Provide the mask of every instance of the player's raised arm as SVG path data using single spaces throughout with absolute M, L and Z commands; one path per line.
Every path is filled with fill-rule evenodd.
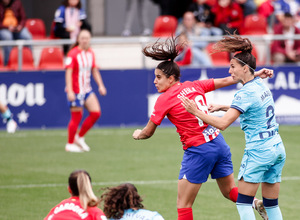
M 229 77 L 221 78 L 214 79 L 215 89 L 217 89 L 232 85 L 237 83 L 240 81 L 234 80 L 230 75 Z M 255 72 L 254 75 L 256 77 L 258 76 L 262 78 L 262 79 L 267 78 L 267 77 L 272 78 L 274 73 L 273 74 L 273 70 L 265 68 L 264 68 L 260 70 Z

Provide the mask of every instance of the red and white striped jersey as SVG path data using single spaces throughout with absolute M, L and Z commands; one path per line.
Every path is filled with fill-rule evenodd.
M 84 94 L 89 92 L 92 90 L 91 83 L 91 73 L 93 68 L 97 67 L 95 63 L 95 57 L 94 52 L 90 49 L 86 50 L 82 50 L 77 46 L 72 49 L 68 54 L 66 60 L 66 69 L 70 68 L 73 70 L 72 73 L 72 85 L 74 93 L 79 94 Z
M 208 114 L 208 109 L 205 96 L 205 93 L 215 90 L 214 79 L 210 79 L 206 80 L 199 80 L 191 82 L 187 81 L 183 83 L 178 82 L 158 97 L 154 107 L 154 110 L 150 118 L 151 121 L 157 125 L 159 125 L 166 115 L 170 121 L 175 125 L 179 134 L 184 150 L 192 146 L 198 146 L 205 143 L 210 141 L 217 137 L 219 133 L 219 129 L 207 124 L 200 119 L 186 111 L 181 102 L 181 97 L 185 96 L 190 99 L 194 100 L 200 110 Z
M 79 197 L 74 196 L 60 202 L 59 204 L 52 208 L 48 215 L 43 219 L 46 220 L 97 220 L 107 220 L 102 210 L 97 207 L 90 207 L 86 210 L 83 209 L 80 202 Z

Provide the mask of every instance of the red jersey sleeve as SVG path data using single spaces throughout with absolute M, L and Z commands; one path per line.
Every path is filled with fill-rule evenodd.
M 154 109 L 150 118 L 151 121 L 157 125 L 160 125 L 162 121 L 167 114 L 169 109 L 168 108 L 167 99 L 165 93 L 162 93 L 158 98 L 155 104 Z
M 73 49 L 68 53 L 65 63 L 65 68 L 67 69 L 69 68 L 74 69 L 75 63 L 75 59 L 76 61 L 75 57 L 76 53 L 75 54 L 74 49 Z
M 203 90 L 204 92 L 205 93 L 215 90 L 214 79 L 208 79 L 206 80 L 197 80 L 193 82 L 197 90 Z
M 91 49 L 88 50 L 91 52 L 92 56 L 92 64 L 91 68 L 94 69 L 94 68 L 98 68 L 98 67 L 95 60 L 97 60 L 95 58 L 95 54 L 93 50 Z

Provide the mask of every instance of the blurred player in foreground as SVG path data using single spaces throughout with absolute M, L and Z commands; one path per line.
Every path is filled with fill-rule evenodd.
M 238 91 L 237 91 L 233 100 L 231 106 L 217 105 L 212 105 L 209 109 L 210 112 L 219 111 L 227 111 L 223 117 L 218 117 L 212 116 L 198 109 L 194 99 L 187 97 L 182 97 L 183 104 L 187 111 L 191 113 L 205 122 L 222 130 L 224 130 L 234 122 L 239 116 L 242 130 L 245 132 L 246 146 L 240 168 L 238 178 L 238 190 L 237 207 L 241 220 L 254 220 L 255 216 L 251 205 L 261 182 L 263 200 L 263 204 L 270 220 L 282 220 L 282 215 L 278 204 L 278 200 L 282 170 L 286 159 L 286 155 L 284 146 L 278 131 L 279 126 L 275 118 L 274 102 L 271 91 L 269 89 L 260 78 L 255 76 L 256 61 L 255 57 L 251 54 L 253 48 L 250 40 L 236 35 L 231 36 L 226 36 L 215 45 L 216 49 L 220 51 L 225 51 L 233 53 L 237 52 L 230 62 L 230 66 L 229 73 L 235 82 L 241 82 L 244 86 Z
M 99 200 L 95 195 L 92 189 L 91 178 L 89 174 L 84 170 L 76 170 L 71 173 L 69 177 L 69 184 L 68 189 L 71 196 L 70 198 L 64 200 L 54 207 L 44 219 L 45 220 L 59 220 L 66 219 L 79 220 L 83 219 L 88 220 L 105 220 L 107 219 L 101 209 L 98 208 Z
M 77 42 L 75 44 L 68 54 L 66 61 L 66 91 L 71 113 L 71 119 L 68 126 L 68 142 L 65 147 L 65 150 L 71 152 L 77 152 L 90 151 L 90 147 L 85 142 L 84 136 L 87 132 L 97 121 L 101 114 L 100 104 L 90 84 L 92 74 L 95 81 L 98 86 L 98 90 L 101 95 L 105 96 L 107 92 L 100 73 L 98 67 L 96 66 L 94 53 L 90 47 L 91 33 L 87 30 L 81 30 L 78 36 Z M 89 111 L 89 116 L 84 121 L 78 134 L 76 134 L 83 114 L 83 106 Z
M 174 38 L 170 38 L 165 42 L 157 42 L 144 48 L 143 51 L 144 55 L 163 62 L 159 63 L 155 70 L 155 78 L 154 83 L 160 95 L 155 103 L 154 110 L 146 127 L 142 130 L 138 129 L 134 131 L 133 138 L 137 140 L 150 138 L 154 133 L 157 127 L 166 116 L 175 125 L 180 136 L 184 151 L 184 154 L 179 175 L 177 204 L 178 220 L 189 220 L 193 219 L 192 206 L 202 184 L 207 181 L 209 174 L 211 174 L 212 179 L 216 179 L 220 190 L 225 198 L 229 199 L 236 203 L 238 191 L 234 181 L 233 168 L 230 149 L 218 129 L 204 122 L 186 111 L 181 103 L 181 98 L 185 96 L 196 101 L 198 107 L 204 111 L 208 111 L 206 103 L 205 93 L 227 86 L 237 83 L 232 77 L 213 79 L 180 82 L 180 70 L 178 66 L 174 61 L 178 54 L 176 42 Z M 267 77 L 270 72 L 265 69 L 256 72 L 256 76 Z M 256 200 L 253 205 L 261 212 L 266 212 L 263 208 L 259 209 L 258 204 L 263 205 L 261 201 Z
M 4 123 L 6 123 L 6 128 L 8 133 L 15 133 L 15 132 L 17 128 L 17 124 L 13 119 L 12 114 L 10 110 L 7 106 L 0 103 L 0 110 L 1 116 L 3 119 Z
M 108 187 L 101 197 L 101 202 L 105 203 L 103 210 L 106 216 L 111 220 L 118 220 L 116 219 L 125 220 L 133 220 L 142 219 L 160 220 L 164 220 L 162 216 L 156 211 L 151 211 L 144 209 L 142 202 L 143 201 L 134 185 L 129 183 L 125 183 L 115 187 Z

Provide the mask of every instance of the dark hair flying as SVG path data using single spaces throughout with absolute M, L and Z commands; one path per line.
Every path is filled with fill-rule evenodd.
M 248 69 L 254 74 L 254 70 L 256 69 L 256 59 L 252 54 L 253 47 L 251 41 L 247 38 L 243 38 L 239 35 L 233 34 L 234 35 L 225 36 L 213 46 L 214 52 L 225 52 L 236 53 L 233 58 L 237 58 L 236 59 L 242 66 L 247 65 L 251 68 Z
M 164 62 L 159 63 L 157 67 L 156 68 L 161 70 L 166 76 L 168 78 L 173 75 L 176 81 L 179 81 L 180 77 L 180 71 L 179 67 L 174 61 L 177 56 L 178 56 L 179 52 L 178 48 L 176 44 L 176 38 L 172 37 L 163 42 L 157 41 L 154 44 L 146 46 L 142 51 L 144 55 L 158 61 L 162 61 Z

